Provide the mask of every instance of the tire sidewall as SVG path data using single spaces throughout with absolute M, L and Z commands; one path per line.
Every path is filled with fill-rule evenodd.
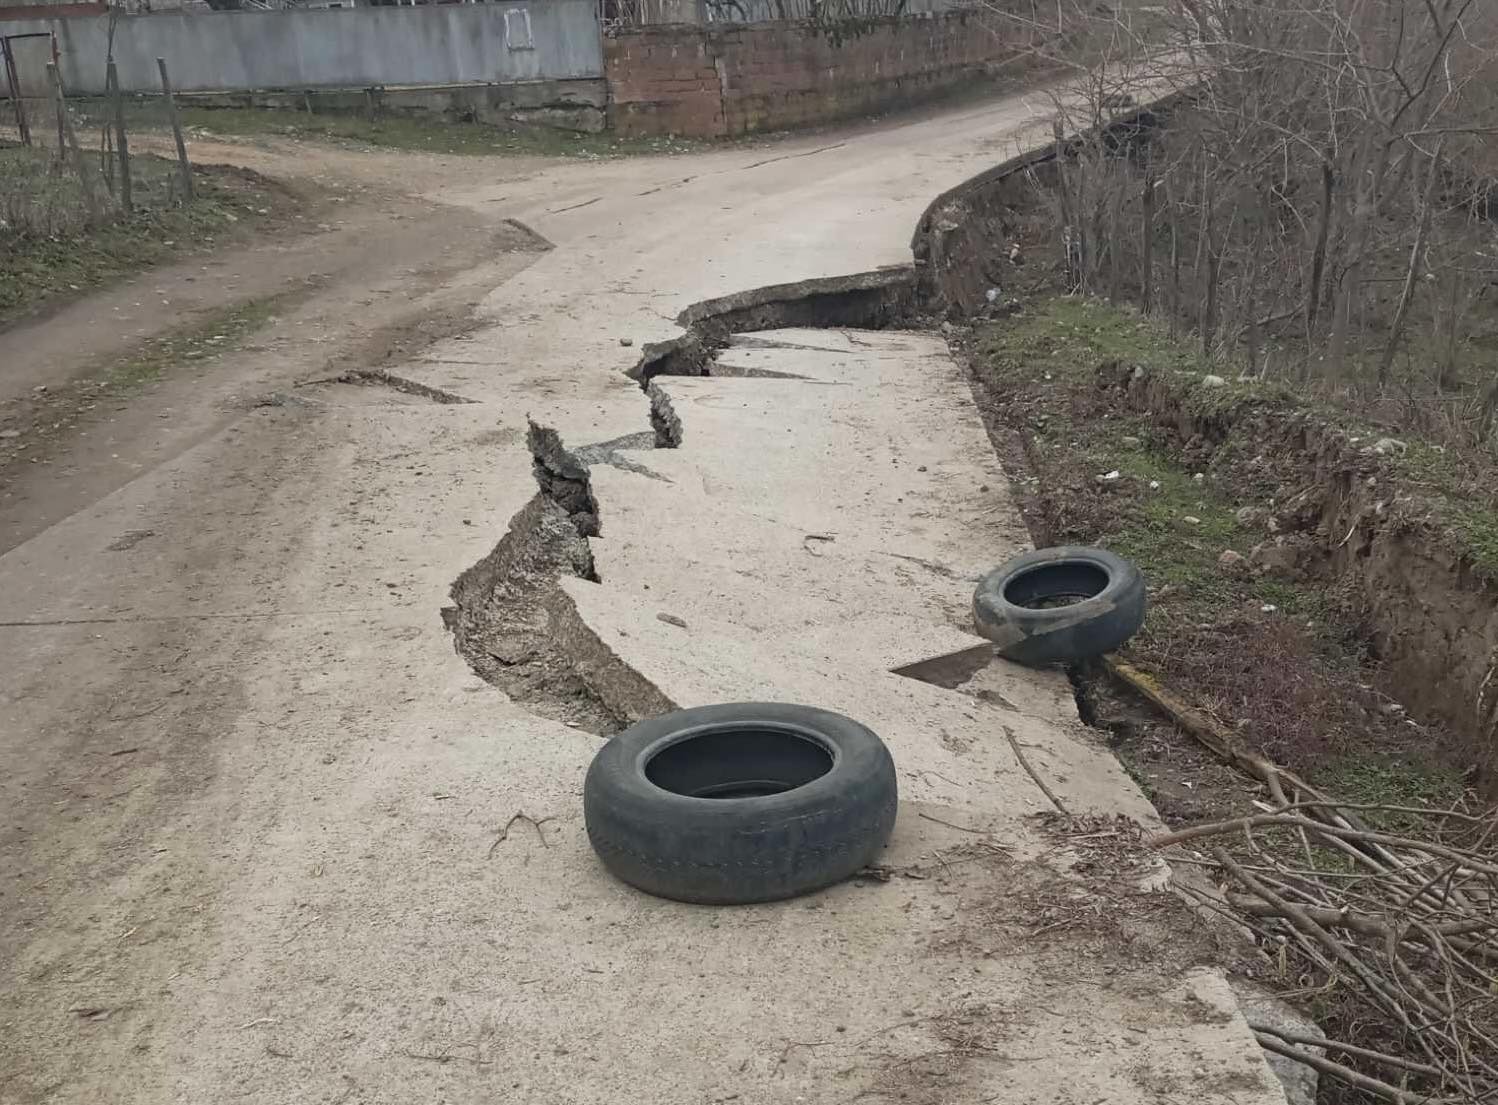
M 1146 604 L 1145 579 L 1137 567 L 1108 550 L 1075 546 L 1060 546 L 1024 553 L 983 578 L 974 592 L 974 618 L 980 633 L 994 642 L 1001 654 L 1020 663 L 1035 664 L 1077 661 L 1116 649 L 1137 632 L 1143 622 Z M 1006 590 L 1017 579 L 1035 569 L 1069 560 L 1083 562 L 1105 572 L 1108 582 L 1097 595 L 1063 607 L 1034 608 L 1015 605 L 1006 598 Z
M 897 799 L 894 765 L 887 749 L 873 732 L 844 716 L 814 708 L 779 704 L 745 703 L 687 709 L 640 723 L 615 737 L 599 751 L 588 771 L 584 788 L 584 813 L 589 836 L 604 863 L 624 881 L 662 897 L 719 904 L 772 900 L 831 885 L 866 865 L 884 845 L 892 829 Z M 832 755 L 832 765 L 824 775 L 780 794 L 750 798 L 714 799 L 675 794 L 652 783 L 644 771 L 650 759 L 668 746 L 727 724 L 789 731 L 818 743 Z

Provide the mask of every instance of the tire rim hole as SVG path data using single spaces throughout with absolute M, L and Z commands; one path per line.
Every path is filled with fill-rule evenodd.
M 798 732 L 772 728 L 747 726 L 697 732 L 666 746 L 646 761 L 645 774 L 650 783 L 673 794 L 715 800 L 769 797 L 796 789 L 830 772 L 834 762 L 830 749 Z
M 1093 564 L 1082 562 L 1062 562 L 1037 566 L 1013 578 L 1004 588 L 1004 599 L 1012 605 L 1029 609 L 1045 609 L 1069 606 L 1095 597 L 1107 588 L 1110 576 L 1105 570 Z

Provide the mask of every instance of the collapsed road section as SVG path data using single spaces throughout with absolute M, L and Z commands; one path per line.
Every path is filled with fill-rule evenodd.
M 532 429 L 542 500 L 560 522 L 568 510 L 599 522 L 584 541 L 592 554 L 549 557 L 554 576 L 530 632 L 612 718 L 632 722 L 672 709 L 746 700 L 808 703 L 854 716 L 884 737 L 894 756 L 903 797 L 890 846 L 866 874 L 815 899 L 812 909 L 767 906 L 766 920 L 795 947 L 835 946 L 836 966 L 803 959 L 792 947 L 749 940 L 756 966 L 779 979 L 773 1008 L 819 1042 L 788 1049 L 773 1069 L 788 1095 L 814 1101 L 874 1096 L 916 1101 L 1152 1101 L 1162 1085 L 1191 1085 L 1198 1098 L 1277 1103 L 1282 1098 L 1221 974 L 1205 965 L 1224 953 L 1167 888 L 1158 861 L 1124 843 L 1159 820 L 1111 755 L 1079 722 L 1065 676 L 984 657 L 952 681 L 920 678 L 931 658 L 974 655 L 971 592 L 981 574 L 1028 543 L 960 369 L 938 337 L 906 330 L 784 329 L 720 335 L 689 375 L 651 373 L 652 411 L 665 396 L 680 428 L 674 448 L 634 453 L 637 462 L 587 466 Z M 460 648 L 485 637 L 484 612 L 511 609 L 500 550 L 454 585 Z M 1090 849 L 1099 825 L 1122 845 L 1100 866 Z M 868 1005 L 911 1014 L 893 1027 L 862 1019 Z M 501 551 L 536 523 L 535 501 L 514 520 Z M 712 922 L 736 930 L 735 954 L 747 954 L 741 913 Z M 827 994 L 856 977 L 861 993 L 853 1007 Z M 823 1040 L 812 1027 L 820 1016 L 839 1023 Z M 1161 1010 L 1197 1010 L 1183 1019 Z

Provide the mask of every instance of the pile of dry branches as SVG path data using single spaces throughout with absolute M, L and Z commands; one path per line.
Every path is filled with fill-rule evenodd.
M 1194 858 L 1216 876 L 1216 892 L 1192 891 L 1205 906 L 1250 929 L 1283 978 L 1299 979 L 1303 996 L 1340 1009 L 1333 1026 L 1356 1038 L 1324 1041 L 1254 1025 L 1262 1047 L 1304 1062 L 1329 1077 L 1383 1100 L 1399 1103 L 1488 1101 L 1498 1093 L 1498 813 L 1338 803 L 1288 773 L 1259 760 L 1257 769 L 1274 799 L 1260 814 L 1183 829 L 1151 841 L 1157 849 L 1210 840 L 1209 855 Z

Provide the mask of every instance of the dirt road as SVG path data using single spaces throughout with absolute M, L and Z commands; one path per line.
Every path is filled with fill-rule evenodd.
M 1119 959 L 1088 937 L 1025 943 L 1035 912 L 1086 897 L 1026 814 L 1048 808 L 978 699 L 890 675 L 889 667 L 967 643 L 952 609 L 974 565 L 1017 546 L 1016 523 L 960 374 L 930 337 L 813 343 L 782 336 L 808 389 L 736 397 L 712 385 L 678 388 L 686 438 L 652 475 L 601 468 L 603 585 L 570 581 L 581 632 L 676 703 L 727 693 L 828 696 L 877 716 L 901 763 L 905 796 L 890 859 L 913 876 L 766 907 L 707 911 L 646 898 L 610 881 L 593 861 L 581 823 L 579 785 L 599 737 L 527 709 L 469 671 L 440 617 L 451 581 L 488 555 L 535 490 L 523 432 L 529 415 L 578 445 L 639 438 L 649 427 L 649 401 L 625 374 L 647 343 L 678 337 L 677 312 L 711 295 L 909 263 L 909 234 L 927 200 L 1047 132 L 1043 103 L 1014 99 L 859 133 L 677 158 L 542 166 L 520 179 L 485 178 L 483 162 L 413 180 L 413 203 L 442 204 L 443 233 L 514 217 L 555 247 L 514 260 L 455 245 L 412 310 L 475 299 L 473 324 L 384 366 L 416 389 L 341 383 L 286 389 L 308 362 L 304 338 L 222 359 L 212 379 L 171 381 L 118 416 L 166 402 L 194 429 L 63 517 L 36 486 L 11 523 L 33 531 L 0 558 L 0 876 L 1 1102 L 542 1102 L 1149 1101 L 1178 1088 L 1193 1100 L 1264 1104 L 1281 1099 L 1220 977 L 1151 946 Z M 1064 683 L 1006 671 L 1012 739 L 1030 746 L 1073 811 L 1152 815 L 1108 755 L 1078 731 Z M 885 625 L 851 631 L 847 604 L 899 597 Z M 807 363 L 806 344 L 825 344 L 838 361 Z M 803 535 L 837 533 L 812 554 Z M 504 831 L 521 812 L 535 832 Z

